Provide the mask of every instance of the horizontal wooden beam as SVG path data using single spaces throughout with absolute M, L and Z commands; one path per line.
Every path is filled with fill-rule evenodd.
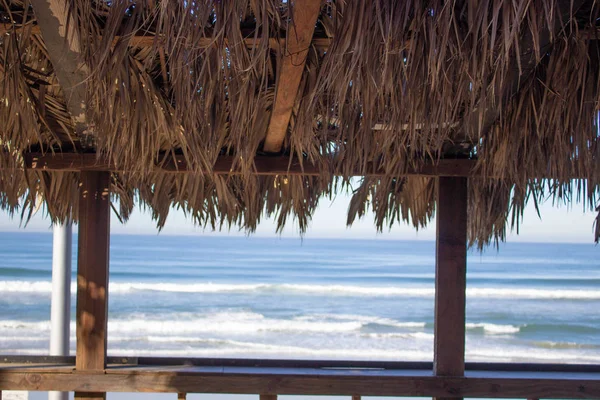
M 127 172 L 104 159 L 99 159 L 94 153 L 59 153 L 51 154 L 25 153 L 24 158 L 25 168 L 33 170 L 48 171 L 98 171 Z M 316 166 L 306 161 L 301 164 L 298 159 L 291 159 L 286 156 L 256 156 L 254 160 L 256 175 L 319 175 L 323 172 Z M 441 159 L 435 164 L 427 164 L 419 168 L 413 168 L 400 175 L 445 176 L 463 177 L 474 176 L 476 160 L 462 159 Z M 167 157 L 163 162 L 156 164 L 156 171 L 179 173 L 199 172 L 190 167 L 183 156 Z M 219 156 L 211 171 L 205 171 L 223 175 L 231 175 L 240 174 L 241 170 L 235 169 L 236 157 L 232 156 Z M 385 176 L 386 172 L 372 165 L 367 168 L 367 174 L 362 174 L 358 171 L 352 175 Z
M 600 372 L 531 372 L 514 370 L 510 371 L 467 371 L 464 377 L 450 377 L 432 376 L 432 370 L 415 369 L 303 368 L 204 366 L 182 365 L 175 366 L 113 365 L 102 371 L 77 372 L 70 366 L 28 367 L 0 364 L 0 389 L 5 390 L 102 392 L 230 393 L 240 394 L 276 393 L 283 395 L 333 395 L 449 397 L 518 398 L 600 398 Z
M 107 363 L 114 367 L 118 365 L 125 366 L 179 366 L 183 365 L 192 366 L 245 367 L 278 368 L 357 369 L 398 370 L 424 370 L 431 371 L 433 367 L 433 361 L 381 361 L 359 360 L 320 360 L 286 359 L 242 358 L 175 357 L 119 356 L 107 356 Z M 465 370 L 471 373 L 479 371 L 496 372 L 541 372 L 564 373 L 568 374 L 577 373 L 587 373 L 600 374 L 600 364 L 570 364 L 548 363 L 512 363 L 465 362 Z M 56 367 L 62 367 L 75 366 L 76 356 L 19 355 L 0 355 L 0 371 L 15 368 L 27 371 L 33 371 L 39 367 L 52 365 Z
M 128 39 L 130 47 L 150 47 L 162 42 L 164 38 L 150 35 L 136 35 L 129 38 L 118 36 L 114 38 L 113 45 L 122 39 Z M 41 32 L 39 25 L 14 26 L 6 24 L 0 24 L 0 35 L 10 34 L 14 32 L 20 33 L 28 30 L 31 35 L 39 35 Z M 210 37 L 204 37 L 193 44 L 197 47 L 204 48 L 208 48 L 221 42 Z M 320 49 L 324 50 L 328 48 L 332 40 L 331 38 L 313 38 L 311 44 Z M 269 38 L 269 47 L 273 49 L 282 49 L 286 44 L 286 38 Z M 245 46 L 251 48 L 257 46 L 262 42 L 262 38 L 247 37 L 243 39 Z M 231 42 L 225 37 L 224 41 L 227 46 L 233 46 L 237 43 Z

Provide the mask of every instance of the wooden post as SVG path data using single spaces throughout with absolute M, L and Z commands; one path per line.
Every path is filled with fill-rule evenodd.
M 107 330 L 109 249 L 110 217 L 110 172 L 82 172 L 79 196 L 78 270 L 77 281 L 76 369 L 97 371 L 106 369 Z M 106 393 L 81 393 L 75 392 L 75 399 L 106 399 Z
M 277 400 L 278 395 L 264 394 L 260 394 L 259 396 L 259 400 Z
M 178 393 L 177 398 L 179 400 L 186 400 L 187 398 L 187 393 Z
M 439 376 L 464 376 L 465 341 L 465 300 L 466 278 L 467 236 L 467 178 L 459 178 L 439 177 L 438 181 L 436 263 L 435 298 L 434 347 L 434 375 Z M 461 398 L 458 393 L 454 398 Z

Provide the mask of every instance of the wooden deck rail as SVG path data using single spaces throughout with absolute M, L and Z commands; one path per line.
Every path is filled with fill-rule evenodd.
M 600 398 L 600 365 L 465 363 L 465 377 L 434 376 L 432 362 L 386 362 L 271 360 L 109 357 L 107 369 L 100 371 L 79 371 L 75 369 L 74 357 L 0 357 L 0 390 L 5 390 L 101 392 L 222 393 L 236 394 L 303 395 L 380 396 L 522 398 Z

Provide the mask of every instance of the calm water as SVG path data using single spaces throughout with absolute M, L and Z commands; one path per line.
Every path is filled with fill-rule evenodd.
M 111 241 L 111 259 L 109 309 L 109 355 L 138 355 L 411 360 L 432 360 L 433 330 L 434 242 L 338 240 L 308 240 L 212 237 L 112 236 Z M 467 359 L 473 361 L 600 362 L 600 248 L 590 245 L 556 244 L 507 244 L 498 252 L 490 249 L 485 254 L 473 253 L 469 257 L 467 303 Z M 52 234 L 22 233 L 0 233 L 0 354 L 44 354 L 48 353 Z

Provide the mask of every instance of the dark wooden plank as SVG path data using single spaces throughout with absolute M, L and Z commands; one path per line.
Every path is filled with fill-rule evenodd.
M 76 353 L 76 369 L 83 372 L 92 371 L 103 371 L 106 367 L 108 300 L 109 240 L 110 232 L 110 172 L 82 172 L 79 199 L 78 267 L 77 274 L 77 317 L 76 334 L 77 338 Z M 76 393 L 75 398 L 92 398 L 105 399 L 105 393 L 97 393 L 91 397 Z
M 177 399 L 180 400 L 186 400 L 187 398 L 187 394 L 185 393 L 178 393 L 177 395 Z
M 436 376 L 463 376 L 465 369 L 464 359 L 465 349 L 465 303 L 466 281 L 467 233 L 467 178 L 457 178 L 439 177 L 437 188 L 437 219 L 435 305 L 434 336 L 434 372 Z
M 26 169 L 49 171 L 100 171 L 127 172 L 111 163 L 105 159 L 99 158 L 93 153 L 57 153 L 53 154 L 27 153 L 23 155 Z M 256 156 L 254 160 L 255 166 L 255 175 L 319 175 L 323 172 L 316 166 L 306 161 L 301 164 L 298 160 L 283 156 Z M 419 168 L 409 168 L 403 175 L 442 176 L 476 176 L 476 160 L 464 159 L 441 159 L 435 164 L 427 164 Z M 187 163 L 183 156 L 165 157 L 162 162 L 157 163 L 156 170 L 173 173 L 184 173 L 195 172 Z M 212 171 L 204 171 L 222 175 L 235 175 L 241 173 L 238 169 L 234 169 L 236 158 L 232 156 L 219 156 Z M 375 176 L 381 176 L 386 175 L 385 171 L 370 163 L 364 175 Z M 358 170 L 354 175 L 362 175 Z M 335 174 L 335 171 L 324 171 L 331 173 Z
M 128 45 L 132 47 L 151 47 L 165 40 L 162 36 L 157 37 L 148 35 L 137 35 L 126 38 L 119 36 L 114 36 L 113 44 L 115 44 L 120 40 L 128 40 Z M 34 35 L 38 35 L 42 33 L 39 25 L 28 25 L 15 27 L 11 24 L 0 24 L 0 36 L 14 33 L 22 33 L 26 30 L 29 30 L 29 34 Z M 207 48 L 221 43 L 209 37 L 205 37 L 199 39 L 194 45 L 201 48 Z M 328 48 L 332 40 L 331 38 L 313 38 L 311 44 L 320 49 L 325 50 Z M 283 38 L 269 38 L 269 47 L 275 50 L 280 50 L 286 47 L 286 40 Z M 245 37 L 242 42 L 246 47 L 251 48 L 260 44 L 263 39 L 259 37 Z M 226 38 L 224 40 L 225 45 L 234 47 L 242 44 L 240 43 L 231 41 Z M 101 40 L 102 36 L 97 39 Z
M 424 370 L 431 374 L 433 362 L 377 361 L 353 360 L 307 360 L 285 359 L 217 358 L 156 357 L 129 357 L 107 356 L 107 364 L 111 367 L 115 368 L 120 365 L 133 366 L 156 366 L 160 367 L 175 366 L 251 367 L 270 368 L 331 369 L 396 370 Z M 600 374 L 600 364 L 516 363 L 501 363 L 465 362 L 465 372 L 475 373 L 480 370 L 484 373 L 495 372 L 509 372 L 517 374 L 545 373 L 576 374 L 580 375 L 584 373 Z M 75 365 L 75 356 L 69 356 L 4 355 L 0 355 L 0 370 L 13 367 L 26 367 L 32 369 L 39 368 L 58 367 L 63 368 Z
M 290 27 L 287 32 L 287 40 L 286 45 L 282 52 L 282 57 L 277 77 L 275 99 L 264 145 L 264 152 L 279 152 L 285 137 L 292 113 L 305 67 L 306 60 L 323 0 L 295 0 L 291 9 L 291 20 Z
M 513 398 L 600 398 L 600 374 L 583 374 L 579 379 L 575 377 L 565 378 L 560 373 L 527 373 L 513 378 L 511 374 L 492 372 L 482 373 L 475 377 L 449 377 L 433 376 L 422 371 L 416 374 L 405 371 L 387 371 L 388 375 L 379 375 L 378 371 L 353 370 L 318 370 L 280 373 L 264 371 L 254 367 L 254 373 L 248 373 L 246 369 L 239 373 L 233 367 L 222 373 L 188 372 L 135 369 L 120 369 L 104 371 L 94 371 L 63 373 L 37 373 L 0 370 L 0 389 L 5 390 L 24 390 L 39 391 L 58 390 L 65 391 L 154 392 L 177 393 L 221 393 L 240 394 L 277 393 L 281 395 L 329 395 L 352 396 L 359 392 L 364 396 L 464 397 Z
M 277 395 L 275 394 L 260 394 L 259 396 L 259 400 L 277 400 Z

